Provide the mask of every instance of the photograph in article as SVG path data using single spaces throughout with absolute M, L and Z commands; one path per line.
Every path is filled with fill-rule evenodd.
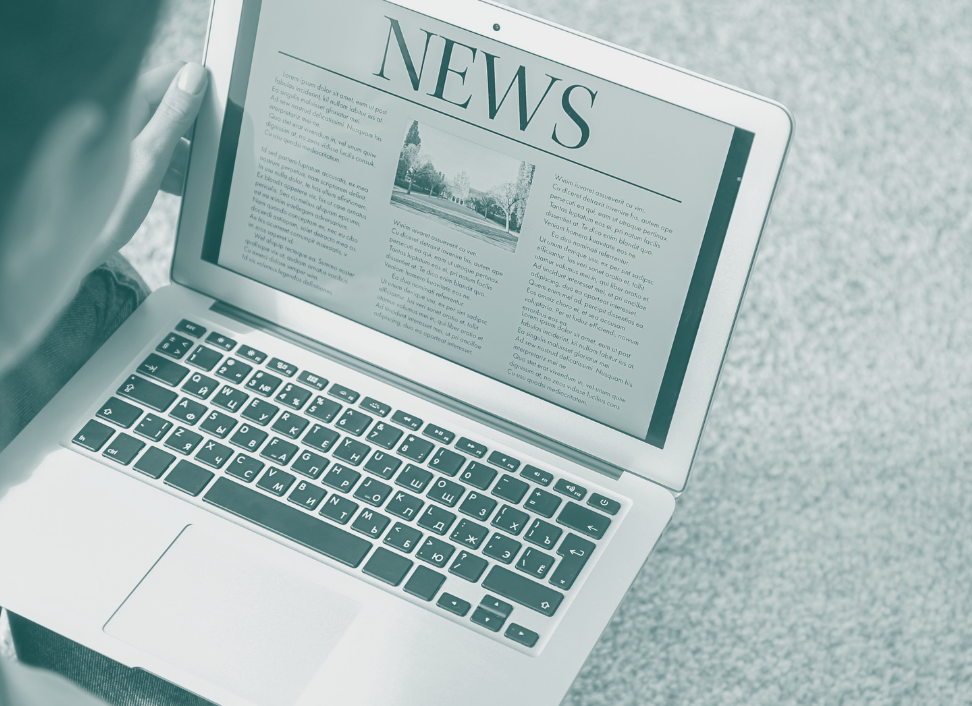
M 391 205 L 402 210 L 441 222 L 454 231 L 515 253 L 530 194 L 535 166 L 412 120 L 405 134 L 391 193 Z

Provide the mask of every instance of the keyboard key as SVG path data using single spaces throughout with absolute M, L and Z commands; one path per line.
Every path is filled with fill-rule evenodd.
M 493 533 L 489 541 L 483 549 L 483 554 L 491 558 L 493 558 L 505 564 L 511 563 L 513 559 L 519 551 L 522 545 L 518 542 L 507 536 L 499 533 Z
M 135 433 L 156 442 L 161 440 L 168 432 L 173 427 L 172 423 L 154 415 L 148 413 L 135 429 Z
M 415 432 L 423 426 L 423 420 L 408 414 L 400 410 L 398 410 L 393 414 L 391 420 Z
M 480 607 L 477 607 L 470 619 L 474 623 L 482 626 L 493 632 L 498 632 L 501 628 L 506 619 Z
M 546 518 L 552 517 L 562 502 L 561 498 L 541 489 L 535 489 L 524 504 L 524 507 Z
M 234 460 L 227 468 L 225 472 L 230 475 L 248 483 L 252 481 L 264 467 L 264 463 L 255 459 L 242 454 L 237 454 Z
M 520 473 L 521 476 L 544 486 L 549 486 L 553 479 L 553 475 L 549 472 L 540 469 L 528 464 L 524 468 Z
M 375 451 L 364 466 L 364 470 L 384 479 L 389 479 L 401 465 L 401 460 L 380 451 Z
M 159 479 L 166 471 L 175 460 L 175 456 L 155 447 L 149 447 L 135 463 L 133 468 L 138 471 L 154 479 Z
M 355 466 L 360 465 L 370 452 L 371 448 L 365 444 L 346 436 L 335 448 L 333 452 L 334 457 L 344 461 Z
M 297 454 L 298 450 L 297 445 L 282 439 L 278 437 L 274 437 L 264 448 L 259 454 L 263 457 L 273 461 L 282 466 L 286 466 L 293 457 Z
M 215 391 L 219 388 L 219 383 L 214 379 L 198 373 L 194 373 L 190 377 L 182 386 L 180 389 L 188 394 L 200 399 L 205 400 Z
M 212 371 L 222 358 L 222 354 L 214 350 L 203 345 L 198 345 L 186 361 L 187 363 L 207 372 Z
M 448 507 L 454 507 L 465 491 L 464 486 L 444 478 L 439 478 L 428 491 L 427 497 Z
M 215 375 L 238 385 L 253 371 L 253 366 L 234 358 L 227 358 L 216 370 Z
M 238 423 L 237 420 L 214 409 L 208 414 L 200 425 L 200 429 L 218 438 L 222 439 L 226 437 Z
M 390 412 L 392 408 L 388 405 L 380 402 L 370 397 L 366 397 L 359 403 L 359 407 L 373 413 L 379 417 L 386 417 Z
M 371 423 L 373 419 L 372 417 L 356 410 L 348 408 L 336 423 L 336 425 L 339 429 L 352 436 L 360 436 Z
M 367 437 L 367 440 L 383 448 L 388 449 L 392 449 L 404 433 L 399 429 L 389 424 L 380 422 L 372 428 Z
M 251 452 L 255 452 L 263 443 L 269 437 L 268 433 L 248 424 L 242 424 L 238 430 L 230 439 L 230 443 Z
M 562 534 L 562 530 L 553 525 L 538 519 L 534 521 L 524 536 L 524 540 L 538 546 L 549 550 L 554 547 Z
M 521 480 L 510 475 L 504 474 L 490 493 L 513 504 L 518 504 L 523 498 L 529 489 L 529 484 Z
M 553 616 L 565 596 L 557 591 L 537 583 L 521 574 L 517 574 L 504 567 L 493 565 L 482 584 L 484 589 L 538 612 L 546 616 Z
M 454 552 L 456 548 L 441 540 L 429 536 L 417 552 L 416 557 L 421 560 L 440 568 L 444 567 Z
M 361 571 L 366 574 L 393 586 L 399 585 L 413 565 L 412 561 L 379 546 L 365 565 Z
M 549 571 L 554 562 L 553 557 L 546 554 L 533 547 L 528 547 L 521 556 L 515 565 L 517 569 L 537 578 L 544 578 Z
M 467 614 L 471 607 L 470 603 L 448 593 L 443 593 L 435 605 L 461 617 Z
M 326 495 L 327 491 L 323 488 L 304 481 L 300 481 L 288 498 L 288 501 L 306 509 L 311 511 L 315 510 L 321 501 Z
M 177 426 L 175 430 L 169 436 L 164 443 L 167 447 L 171 448 L 184 455 L 191 454 L 203 439 L 202 435 L 191 431 L 181 426 Z
M 601 514 L 572 502 L 568 502 L 556 519 L 557 523 L 579 532 L 595 539 L 601 539 L 611 523 L 611 519 Z
M 315 453 L 308 451 L 301 451 L 291 465 L 291 470 L 300 473 L 313 479 L 317 479 L 324 470 L 329 465 L 329 460 Z
M 384 539 L 384 543 L 397 549 L 407 554 L 412 552 L 419 543 L 423 534 L 416 529 L 399 522 L 392 527 L 392 529 Z
M 510 615 L 513 609 L 512 605 L 487 594 L 481 601 L 479 607 L 495 614 L 505 619 Z
M 455 437 L 454 433 L 445 429 L 430 423 L 425 428 L 422 432 L 423 435 L 436 441 L 444 445 L 449 445 Z
M 487 520 L 490 515 L 497 505 L 496 501 L 479 493 L 474 492 L 470 492 L 458 509 L 462 513 L 483 521 Z
M 528 514 L 509 505 L 504 505 L 491 522 L 493 526 L 503 530 L 517 537 L 530 519 Z
M 519 467 L 521 462 L 498 451 L 493 451 L 489 456 L 487 460 L 490 463 L 506 470 L 512 473 L 516 471 Z
M 301 372 L 297 379 L 298 381 L 319 391 L 323 391 L 328 384 L 328 380 L 318 375 L 309 372 L 305 370 Z
M 497 471 L 482 464 L 477 462 L 470 462 L 465 471 L 461 474 L 460 479 L 464 482 L 480 490 L 486 490 L 497 475 Z
M 224 385 L 215 396 L 212 401 L 213 404 L 231 412 L 235 412 L 242 408 L 249 396 L 240 390 Z
M 392 487 L 373 478 L 368 477 L 356 490 L 354 494 L 355 498 L 375 507 L 380 507 L 392 492 Z
M 581 500 L 587 495 L 587 489 L 565 479 L 562 478 L 557 480 L 554 486 L 554 491 L 573 498 L 577 500 Z
M 412 464 L 408 464 L 401 474 L 396 478 L 395 483 L 416 493 L 422 493 L 434 476 L 432 473 Z
M 115 397 L 111 397 L 100 409 L 95 416 L 126 429 L 130 427 L 142 413 L 141 409 Z
M 594 551 L 595 544 L 574 534 L 568 534 L 557 550 L 557 554 L 563 558 L 549 579 L 550 584 L 563 590 L 570 589 L 579 574 Z
M 185 377 L 189 373 L 189 369 L 179 364 L 153 353 L 152 352 L 138 368 L 136 372 L 152 378 L 167 385 L 174 387 L 178 385 Z
M 163 353 L 177 359 L 181 359 L 191 348 L 193 344 L 191 340 L 177 334 L 170 334 L 156 347 L 156 351 Z
M 229 460 L 233 453 L 232 449 L 228 447 L 209 439 L 195 455 L 196 460 L 211 467 L 219 469 Z
M 213 486 L 204 496 L 204 501 L 250 521 L 295 542 L 353 568 L 358 566 L 370 550 L 373 544 L 364 539 L 305 514 L 301 511 L 224 478 L 219 478 Z
M 477 549 L 488 534 L 488 530 L 484 527 L 466 519 L 462 519 L 450 536 L 450 539 L 468 549 Z
M 168 415 L 179 420 L 190 426 L 195 425 L 197 421 L 203 418 L 207 410 L 206 406 L 184 397 L 181 401 L 174 406 Z
M 386 508 L 389 513 L 407 520 L 414 519 L 424 504 L 424 502 L 410 494 L 397 491 L 392 499 Z
M 445 448 L 440 448 L 428 463 L 429 467 L 447 476 L 454 477 L 466 461 L 464 457 L 457 453 Z
M 352 524 L 351 529 L 376 539 L 385 531 L 391 519 L 374 511 L 364 508 Z
M 213 478 L 215 474 L 185 460 L 181 460 L 163 479 L 164 484 L 182 491 L 194 497 L 199 495 L 206 486 Z
M 287 383 L 276 396 L 275 399 L 282 404 L 295 410 L 299 410 L 312 396 L 311 391 L 291 383 Z
M 236 341 L 214 331 L 209 334 L 205 340 L 206 343 L 222 349 L 228 351 L 232 350 L 236 345 Z
M 276 496 L 282 496 L 286 493 L 296 480 L 294 476 L 279 469 L 271 466 L 257 481 L 256 486 Z
M 328 391 L 328 394 L 334 397 L 342 400 L 348 404 L 353 404 L 359 399 L 359 393 L 355 391 L 336 383 L 334 383 Z
M 292 439 L 297 439 L 303 432 L 309 423 L 309 421 L 297 415 L 284 411 L 270 429 L 280 433 Z
M 267 368 L 288 378 L 293 377 L 299 368 L 278 358 L 272 358 L 267 364 Z
M 241 357 L 257 364 L 262 364 L 266 358 L 266 354 L 249 346 L 242 346 L 237 352 L 236 354 Z
M 361 477 L 361 473 L 336 463 L 327 473 L 322 480 L 324 484 L 345 494 L 351 490 Z
M 264 397 L 268 397 L 273 394 L 282 383 L 282 379 L 261 370 L 255 373 L 249 380 L 246 385 L 247 389 L 251 390 Z
M 178 396 L 176 392 L 168 390 L 135 375 L 131 375 L 115 393 L 119 395 L 140 403 L 158 412 L 163 412 L 171 406 Z
M 445 535 L 457 518 L 454 514 L 434 505 L 429 505 L 421 515 L 418 521 L 418 525 L 439 535 Z
M 321 509 L 320 514 L 342 525 L 346 524 L 357 510 L 360 506 L 349 499 L 336 495 L 332 495 L 324 504 Z
M 336 402 L 328 399 L 322 396 L 315 396 L 311 404 L 305 411 L 306 414 L 325 423 L 329 423 L 335 418 L 342 408 L 342 406 Z
M 128 465 L 144 447 L 145 443 L 121 432 L 111 442 L 104 450 L 102 455 L 107 458 L 122 465 Z
M 418 463 L 422 463 L 428 456 L 431 452 L 434 446 L 431 442 L 417 437 L 413 435 L 408 435 L 403 443 L 399 446 L 398 451 L 400 454 Z
M 480 459 L 484 457 L 487 451 L 487 447 L 481 443 L 475 442 L 465 437 L 461 437 L 455 444 L 455 448 L 468 454 Z
M 323 452 L 329 451 L 334 444 L 340 437 L 338 433 L 331 429 L 320 425 L 314 425 L 303 438 L 302 442 L 306 445 L 310 446 Z
M 441 587 L 445 580 L 445 576 L 431 570 L 424 566 L 419 565 L 406 583 L 403 589 L 406 593 L 417 597 L 425 601 L 431 601 Z
M 489 564 L 485 559 L 474 555 L 466 551 L 460 551 L 456 559 L 449 567 L 449 572 L 466 580 L 474 583 L 478 581 Z
M 620 502 L 608 498 L 594 492 L 588 500 L 587 505 L 596 508 L 613 516 L 617 514 L 621 506 Z
M 180 333 L 184 333 L 198 339 L 206 332 L 206 328 L 185 319 L 182 319 L 174 330 Z
M 516 642 L 529 648 L 533 647 L 537 642 L 539 637 L 538 634 L 523 627 L 515 623 L 511 623 L 505 631 L 504 636 Z

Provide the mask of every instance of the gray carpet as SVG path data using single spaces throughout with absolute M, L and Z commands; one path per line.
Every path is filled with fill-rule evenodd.
M 783 102 L 797 116 L 796 138 L 691 480 L 668 531 L 565 699 L 567 704 L 972 704 L 972 297 L 972 4 L 960 2 L 799 2 L 691 0 L 673 3 L 578 0 L 522 0 L 516 7 Z M 150 61 L 199 57 L 207 10 L 194 0 L 176 0 Z M 164 282 L 176 201 L 164 198 L 129 251 L 152 283 Z

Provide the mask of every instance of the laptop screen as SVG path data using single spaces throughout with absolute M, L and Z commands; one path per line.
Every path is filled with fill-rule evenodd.
M 659 447 L 664 446 L 753 137 L 751 133 L 503 43 L 498 24 L 477 34 L 380 0 L 333 3 L 246 0 L 243 13 L 202 256 L 207 260 Z

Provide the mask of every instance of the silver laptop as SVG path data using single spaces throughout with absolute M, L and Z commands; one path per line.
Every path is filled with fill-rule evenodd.
M 196 130 L 170 285 L 154 293 L 0 458 L 0 604 L 133 668 L 144 669 L 219 704 L 558 704 L 670 519 L 687 478 L 791 134 L 788 113 L 772 102 L 497 5 L 469 0 L 318 2 L 296 0 L 215 0 L 205 58 L 213 79 Z

